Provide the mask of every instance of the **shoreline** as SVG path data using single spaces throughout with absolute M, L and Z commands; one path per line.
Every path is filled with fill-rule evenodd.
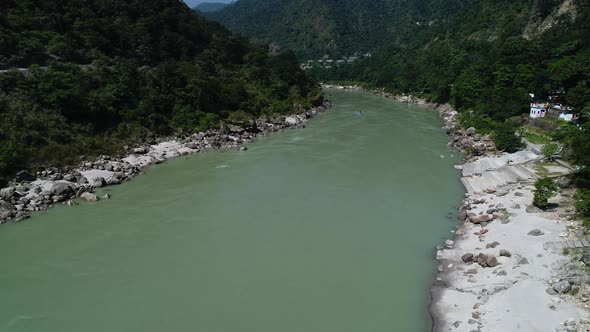
M 474 128 L 461 129 L 457 112 L 449 105 L 434 104 L 413 96 L 389 94 L 378 90 L 369 90 L 356 86 L 326 86 L 339 89 L 365 91 L 404 103 L 420 105 L 438 111 L 443 121 L 443 128 L 449 139 L 449 147 L 464 153 L 466 165 L 472 166 L 501 160 L 506 164 L 498 169 L 514 168 L 522 177 L 505 183 L 481 181 L 489 173 L 486 168 L 477 174 L 469 167 L 463 170 L 462 181 L 465 187 L 465 198 L 458 210 L 459 222 L 453 237 L 437 248 L 436 254 L 437 270 L 435 282 L 429 290 L 430 298 L 429 311 L 432 321 L 432 331 L 590 331 L 590 279 L 589 275 L 590 255 L 584 258 L 580 240 L 585 238 L 585 230 L 581 222 L 574 219 L 573 190 L 567 180 L 559 182 L 561 189 L 558 195 L 550 201 L 558 206 L 547 212 L 532 207 L 535 174 L 529 176 L 530 165 L 538 160 L 532 155 L 509 155 L 498 152 L 490 138 L 476 135 Z M 559 249 L 565 242 L 571 244 L 568 249 Z M 482 185 L 491 185 L 482 191 Z
M 104 155 L 94 161 L 82 161 L 78 166 L 59 168 L 50 167 L 35 174 L 25 171 L 18 172 L 14 179 L 9 182 L 7 187 L 0 189 L 0 224 L 11 222 L 19 222 L 30 218 L 32 213 L 46 210 L 58 204 L 73 206 L 78 204 L 75 199 L 92 202 L 110 198 L 109 194 L 99 197 L 93 194 L 95 188 L 117 185 L 131 180 L 137 176 L 143 174 L 143 170 L 150 166 L 183 156 L 214 150 L 230 149 L 247 150 L 246 144 L 258 138 L 266 136 L 271 133 L 296 128 L 304 128 L 308 120 L 334 106 L 327 99 L 319 106 L 313 107 L 303 112 L 277 116 L 256 118 L 254 128 L 246 128 L 235 125 L 222 125 L 220 129 L 210 130 L 182 137 L 161 137 L 136 147 L 130 148 L 124 157 L 117 158 Z

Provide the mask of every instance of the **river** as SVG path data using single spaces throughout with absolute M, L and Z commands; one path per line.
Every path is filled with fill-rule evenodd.
M 217 151 L 182 158 L 152 167 L 128 184 L 102 189 L 114 198 L 73 207 L 58 207 L 36 215 L 27 222 L 0 226 L 0 331 L 52 332 L 185 331 L 220 332 L 353 332 L 429 331 L 431 324 L 427 308 L 435 267 L 435 247 L 451 236 L 455 212 L 463 194 L 458 172 L 451 167 L 459 160 L 448 147 L 441 121 L 435 111 L 398 103 L 367 93 L 326 91 L 337 107 L 311 120 L 307 128 L 274 134 L 251 144 L 248 151 Z

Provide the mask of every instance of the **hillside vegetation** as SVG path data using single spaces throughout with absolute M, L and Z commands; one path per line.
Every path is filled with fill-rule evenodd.
M 439 25 L 464 7 L 470 1 L 460 0 L 373 0 L 369 1 L 347 0 L 332 1 L 318 0 L 241 0 L 219 11 L 207 15 L 212 18 L 226 25 L 229 29 L 268 43 L 275 43 L 284 48 L 292 49 L 302 60 L 317 58 L 327 55 L 334 57 L 370 52 L 391 42 L 402 44 L 409 43 L 415 34 L 433 25 Z
M 270 57 L 267 46 L 250 42 L 196 15 L 182 2 L 175 0 L 111 0 L 107 1 L 73 0 L 58 1 L 11 0 L 0 2 L 0 69 L 23 68 L 27 70 L 9 70 L 0 74 L 0 177 L 5 177 L 21 169 L 31 169 L 51 163 L 57 166 L 72 163 L 80 154 L 91 155 L 121 152 L 124 145 L 136 143 L 150 136 L 188 133 L 213 127 L 235 112 L 250 117 L 263 113 L 290 112 L 295 105 L 309 106 L 319 95 L 317 86 L 299 67 L 294 54 L 289 51 Z

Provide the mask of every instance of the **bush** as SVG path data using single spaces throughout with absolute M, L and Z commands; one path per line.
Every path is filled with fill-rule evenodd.
M 559 152 L 559 147 L 557 144 L 553 143 L 547 143 L 549 144 L 545 144 L 542 149 L 542 153 L 544 156 L 545 157 L 549 159 L 554 159 L 555 155 Z
M 548 200 L 556 194 L 558 188 L 555 182 L 551 178 L 546 177 L 539 179 L 535 182 L 535 186 L 536 190 L 534 196 L 533 205 L 537 207 L 542 209 L 546 209 L 549 205 Z
M 510 153 L 515 152 L 519 150 L 524 146 L 520 138 L 515 135 L 515 128 L 508 124 L 500 124 L 496 127 L 493 138 L 495 144 L 498 149 Z
M 586 189 L 580 189 L 576 192 L 575 199 L 575 205 L 578 212 L 582 215 L 586 217 L 590 217 L 590 190 Z

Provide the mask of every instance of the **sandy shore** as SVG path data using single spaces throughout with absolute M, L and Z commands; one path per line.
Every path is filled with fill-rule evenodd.
M 576 228 L 577 223 L 559 219 L 557 212 L 526 212 L 532 201 L 534 188 L 530 185 L 519 185 L 510 189 L 506 195 L 484 194 L 470 197 L 465 201 L 471 212 L 477 215 L 491 213 L 498 215 L 496 219 L 484 225 L 467 222 L 458 230 L 455 240 L 437 253 L 440 272 L 437 276 L 437 283 L 431 290 L 433 299 L 431 309 L 435 322 L 435 331 L 583 331 L 590 330 L 587 320 L 589 316 L 587 309 L 581 302 L 567 294 L 557 294 L 553 288 L 558 283 L 585 272 L 582 262 L 572 262 L 572 256 L 558 251 L 544 249 L 545 243 L 565 240 L 572 237 L 568 230 Z M 467 259 L 472 253 L 476 260 L 482 253 L 492 262 L 492 267 Z M 579 271 L 573 271 L 573 276 L 563 276 L 564 268 L 570 263 L 579 267 Z M 574 281 L 572 286 L 584 290 L 587 286 Z M 569 198 L 559 196 L 556 201 L 568 202 Z

